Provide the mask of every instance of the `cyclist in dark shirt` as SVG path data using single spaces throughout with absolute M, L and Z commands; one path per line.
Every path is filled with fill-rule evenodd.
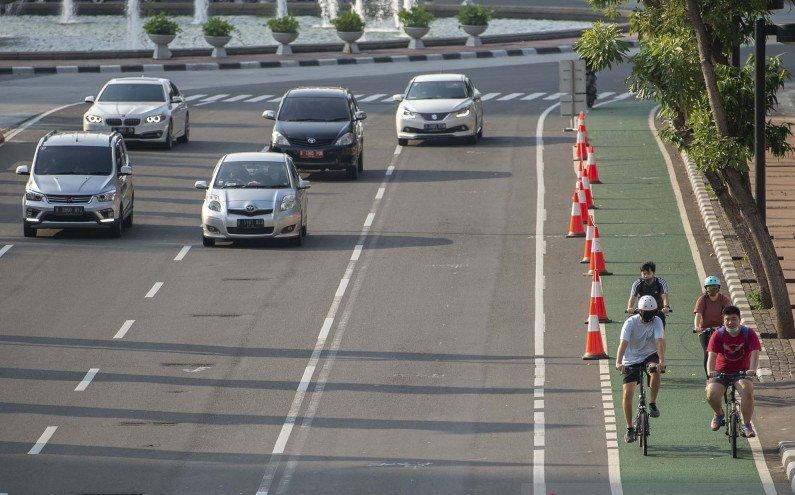
M 665 280 L 655 275 L 656 269 L 655 263 L 651 261 L 645 261 L 640 268 L 640 278 L 633 283 L 630 292 L 630 296 L 627 305 L 627 313 L 633 313 L 635 309 L 637 301 L 643 296 L 648 295 L 652 296 L 656 301 L 659 309 L 657 314 L 665 326 L 666 320 L 666 315 L 670 312 L 668 284 Z

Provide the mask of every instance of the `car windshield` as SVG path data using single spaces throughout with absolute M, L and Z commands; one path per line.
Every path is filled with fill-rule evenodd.
M 302 121 L 321 122 L 350 121 L 350 114 L 347 99 L 342 97 L 300 97 L 295 96 L 285 98 L 282 103 L 277 120 L 284 121 L 300 122 Z
M 163 87 L 159 84 L 109 84 L 98 97 L 97 101 L 102 102 L 166 102 Z
M 233 161 L 221 164 L 214 183 L 214 188 L 290 188 L 290 181 L 285 163 L 256 161 Z
M 109 146 L 42 146 L 37 153 L 33 170 L 36 175 L 99 175 L 104 176 L 111 175 L 113 168 L 111 149 Z
M 408 100 L 441 99 L 462 99 L 467 97 L 467 88 L 463 81 L 427 81 L 425 82 L 416 82 L 411 85 L 408 91 L 406 98 Z

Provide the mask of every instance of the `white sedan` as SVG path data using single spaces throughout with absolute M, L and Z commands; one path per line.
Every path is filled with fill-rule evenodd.
M 106 132 L 118 131 L 126 141 L 157 142 L 169 150 L 175 141 L 188 143 L 190 127 L 188 108 L 184 98 L 174 83 L 167 79 L 143 77 L 114 78 L 106 83 L 97 97 L 91 96 L 85 98 L 85 102 L 93 104 L 85 113 L 83 119 L 83 130 Z
M 216 240 L 227 240 L 265 238 L 285 238 L 295 245 L 300 245 L 307 232 L 308 211 L 307 189 L 311 186 L 308 181 L 301 180 L 290 157 L 284 153 L 266 152 L 229 153 L 220 159 L 213 172 L 210 184 L 205 181 L 196 181 L 195 188 L 206 191 L 201 213 L 203 246 L 210 247 L 215 245 Z
M 445 138 L 464 138 L 473 145 L 483 136 L 484 120 L 481 94 L 467 76 L 459 74 L 434 74 L 417 76 L 411 80 L 404 94 L 394 95 L 393 99 L 400 103 L 396 115 L 396 130 L 399 144 L 405 146 L 409 140 L 425 140 Z

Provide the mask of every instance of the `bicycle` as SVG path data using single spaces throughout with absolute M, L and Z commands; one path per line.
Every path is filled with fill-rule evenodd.
M 648 452 L 648 438 L 650 435 L 649 415 L 646 404 L 646 399 L 644 382 L 643 377 L 644 373 L 640 373 L 640 378 L 638 381 L 638 402 L 637 413 L 635 419 L 635 428 L 638 438 L 639 446 L 641 447 L 643 455 L 646 456 Z M 624 366 L 628 373 L 632 373 L 641 369 L 642 364 L 630 365 Z M 649 363 L 646 369 L 646 373 L 654 373 L 657 369 L 657 363 Z
M 729 438 L 732 457 L 737 459 L 737 440 L 739 433 L 741 418 L 739 403 L 736 398 L 736 391 L 735 382 L 739 379 L 748 377 L 745 371 L 734 373 L 719 373 L 715 374 L 716 380 L 729 379 L 729 384 L 724 393 L 724 402 L 727 420 L 725 422 L 725 433 Z

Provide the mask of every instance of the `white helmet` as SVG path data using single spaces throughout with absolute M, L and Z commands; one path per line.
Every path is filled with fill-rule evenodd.
M 639 311 L 652 311 L 657 310 L 658 306 L 655 298 L 649 295 L 645 295 L 640 298 L 637 306 Z

